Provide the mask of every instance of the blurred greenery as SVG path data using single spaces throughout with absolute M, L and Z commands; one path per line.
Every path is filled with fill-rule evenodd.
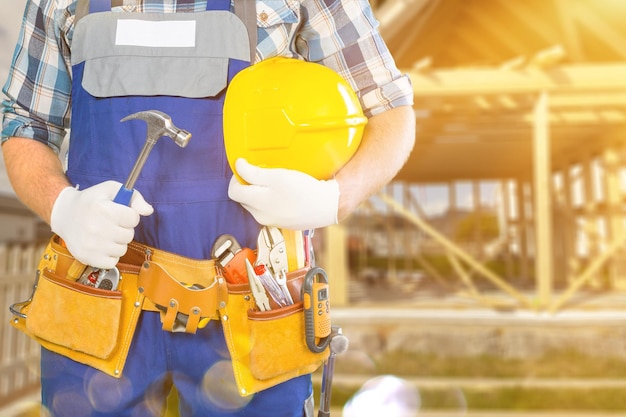
M 393 352 L 384 356 L 375 362 L 374 374 L 391 374 L 399 376 L 430 377 L 446 377 L 529 378 L 626 378 L 626 360 L 608 357 L 586 355 L 574 350 L 553 350 L 540 357 L 520 359 L 509 359 L 496 356 L 452 357 L 448 356 L 444 357 L 433 354 L 423 354 L 408 352 Z M 338 372 L 355 373 L 359 365 L 349 362 L 337 361 Z
M 498 219 L 493 213 L 473 212 L 464 217 L 456 224 L 454 234 L 455 240 L 463 242 L 466 241 L 472 241 L 479 235 L 482 239 L 486 241 L 497 238 L 499 235 Z
M 561 388 L 555 389 L 537 388 L 533 389 L 521 388 L 501 388 L 490 392 L 474 390 L 464 392 L 467 403 L 468 409 L 496 409 L 519 410 L 600 410 L 607 411 L 626 410 L 626 398 L 623 394 L 623 389 L 616 388 L 612 389 L 565 389 Z
M 352 256 L 348 259 L 351 272 L 358 276 L 365 269 L 380 271 L 382 275 L 387 271 L 390 264 L 395 265 L 396 271 L 422 271 L 419 259 L 411 259 L 408 261 L 403 257 L 390 258 L 386 257 L 368 256 L 365 263 L 360 263 L 357 256 Z M 528 277 L 520 278 L 520 274 L 521 266 L 519 260 L 513 259 L 508 266 L 504 260 L 496 258 L 483 262 L 484 266 L 499 276 L 505 276 L 510 275 L 507 281 L 518 286 L 533 285 L 533 273 L 532 269 L 528 271 Z M 442 254 L 422 254 L 421 256 L 429 266 L 438 272 L 441 277 L 452 282 L 458 281 L 458 277 L 446 255 Z
M 336 364 L 336 374 L 362 374 L 365 379 L 379 375 L 393 375 L 403 378 L 476 378 L 476 387 L 464 388 L 462 394 L 469 410 L 485 409 L 496 410 L 601 410 L 605 411 L 626 410 L 626 397 L 620 388 L 592 388 L 576 389 L 558 386 L 533 388 L 528 386 L 487 388 L 479 384 L 480 378 L 518 378 L 523 381 L 532 378 L 547 378 L 554 379 L 581 378 L 623 379 L 626 375 L 626 359 L 586 355 L 574 350 L 554 350 L 538 358 L 512 359 L 492 356 L 454 357 L 404 352 L 394 352 L 383 356 L 374 362 L 374 368 L 364 368 L 357 363 L 343 358 Z M 445 409 L 458 404 L 459 398 L 451 399 L 459 389 L 447 388 L 419 388 L 423 409 Z M 333 387 L 332 403 L 336 407 L 342 407 L 361 387 Z
M 621 411 L 626 410 L 626 397 L 621 389 L 553 389 L 539 388 L 533 389 L 519 387 L 521 388 L 506 388 L 487 390 L 479 388 L 462 390 L 462 395 L 457 390 L 443 389 L 420 388 L 421 408 L 429 410 L 440 410 L 461 407 L 465 407 L 469 410 L 574 410 L 580 411 L 585 410 Z M 342 408 L 359 389 L 353 388 L 341 387 L 333 389 L 332 401 L 333 407 Z
M 394 375 L 401 378 L 475 378 L 477 382 L 475 387 L 455 389 L 453 380 L 448 388 L 419 388 L 423 409 L 438 410 L 458 406 L 460 401 L 465 402 L 468 410 L 567 410 L 626 411 L 626 397 L 620 388 L 591 388 L 576 389 L 558 386 L 533 388 L 528 386 L 487 388 L 479 383 L 480 378 L 517 378 L 521 380 L 548 378 L 553 379 L 584 378 L 626 379 L 626 359 L 587 355 L 572 349 L 551 351 L 542 356 L 533 358 L 515 359 L 486 355 L 470 357 L 459 357 L 398 351 L 385 354 L 364 366 L 361 362 L 342 356 L 335 364 L 335 381 L 331 398 L 333 407 L 342 408 L 361 387 L 337 383 L 340 375 L 362 375 L 362 381 L 381 375 Z M 164 417 L 177 417 L 177 398 L 172 396 Z M 314 386 L 316 402 L 319 398 L 320 386 L 318 382 Z

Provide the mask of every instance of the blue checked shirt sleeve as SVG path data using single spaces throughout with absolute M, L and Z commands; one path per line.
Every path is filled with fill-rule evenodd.
M 59 23 L 64 22 L 71 11 L 58 7 L 64 1 L 54 0 L 30 0 L 28 4 L 7 80 L 3 88 L 6 97 L 2 103 L 3 120 L 2 127 L 2 142 L 13 136 L 33 139 L 46 144 L 58 152 L 69 124 L 71 80 L 69 61 L 69 50 L 61 34 Z
M 307 60 L 320 63 L 334 69 L 350 83 L 360 98 L 365 114 L 369 117 L 395 107 L 413 104 L 413 92 L 410 78 L 398 70 L 390 53 L 378 31 L 378 22 L 373 15 L 371 8 L 367 0 L 303 0 L 302 4 L 307 11 L 308 20 L 304 22 L 299 35 L 296 39 L 296 45 L 299 53 Z
M 357 92 L 365 113 L 369 117 L 400 105 L 413 105 L 413 95 L 410 79 L 396 68 L 395 63 L 378 32 L 378 25 L 367 0 L 257 0 L 257 9 L 272 9 L 275 5 L 283 24 L 267 29 L 268 37 L 261 25 L 257 54 L 261 59 L 276 55 L 299 56 L 307 60 L 320 63 L 333 69 L 343 76 Z M 69 125 L 71 81 L 71 70 L 68 44 L 70 40 L 76 0 L 30 0 L 28 6 L 7 82 L 4 87 L 2 142 L 12 136 L 28 137 L 43 142 L 58 151 Z M 153 0 L 148 4 L 166 8 L 160 1 Z M 300 8 L 299 19 L 294 12 Z

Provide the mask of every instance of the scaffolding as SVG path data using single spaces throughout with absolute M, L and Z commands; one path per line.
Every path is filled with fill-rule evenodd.
M 562 308 L 584 289 L 620 291 L 626 289 L 624 269 L 624 198 L 626 118 L 626 83 L 617 76 L 626 72 L 626 65 L 560 66 L 547 69 L 442 71 L 423 74 L 411 73 L 417 101 L 423 107 L 416 109 L 419 130 L 416 147 L 407 165 L 394 183 L 364 207 L 370 217 L 383 214 L 384 228 L 391 241 L 388 248 L 404 248 L 404 263 L 419 262 L 421 270 L 436 278 L 440 274 L 424 257 L 419 248 L 425 241 L 436 242 L 465 294 L 491 306 L 503 304 L 502 296 L 492 300 L 476 283 L 481 278 L 506 295 L 510 306 L 553 312 Z M 489 181 L 497 185 L 499 200 L 495 210 L 499 228 L 497 239 L 483 242 L 479 234 L 463 245 L 431 225 L 413 188 L 420 185 L 441 184 L 451 191 L 459 180 L 473 183 L 474 212 L 484 210 L 477 191 L 481 182 Z M 406 227 L 394 228 L 395 215 L 399 215 L 420 231 L 413 243 L 407 237 Z M 360 223 L 349 227 L 349 235 L 367 241 L 368 225 Z M 455 212 L 458 196 L 452 191 L 447 198 L 449 212 Z M 503 267 L 499 274 L 487 265 L 498 257 Z M 516 285 L 521 277 L 533 282 L 532 288 Z M 395 275 L 396 256 L 391 256 L 390 275 Z M 381 203 L 392 210 L 380 210 Z
M 626 33 L 622 23 L 626 16 L 626 3 L 603 0 L 594 1 L 532 0 L 521 2 L 502 0 L 384 0 L 373 2 L 381 31 L 399 67 L 409 74 L 413 84 L 417 130 L 415 149 L 392 185 L 366 203 L 342 226 L 349 250 L 360 254 L 350 273 L 357 278 L 376 257 L 372 249 L 385 250 L 388 260 L 383 274 L 393 279 L 416 270 L 485 305 L 551 312 L 574 306 L 584 293 L 599 292 L 619 294 L 626 289 L 626 274 L 624 268 L 624 211 L 626 140 Z M 454 191 L 460 181 L 471 185 L 469 193 L 474 203 L 466 217 L 478 219 L 485 215 L 497 219 L 497 237 L 476 231 L 460 240 L 450 224 L 459 213 L 461 195 Z M 415 188 L 441 187 L 447 195 L 447 224 L 425 212 L 424 201 Z M 486 181 L 496 186 L 499 204 L 489 207 L 481 203 L 479 190 Z

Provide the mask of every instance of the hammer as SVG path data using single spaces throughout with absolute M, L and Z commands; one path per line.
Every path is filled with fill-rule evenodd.
M 192 135 L 187 131 L 179 128 L 174 125 L 170 116 L 158 110 L 147 110 L 138 112 L 124 117 L 121 122 L 136 119 L 144 120 L 147 124 L 147 130 L 146 141 L 137 159 L 133 168 L 126 181 L 118 192 L 113 201 L 117 203 L 129 206 L 133 193 L 134 186 L 141 171 L 153 147 L 160 138 L 165 136 L 171 138 L 179 147 L 183 148 L 187 146 Z M 67 273 L 67 278 L 75 281 L 79 279 L 86 266 L 77 260 L 74 260 Z
M 330 417 L 330 409 L 332 385 L 334 373 L 334 365 L 336 356 L 344 353 L 348 348 L 348 338 L 344 335 L 340 326 L 332 326 L 329 345 L 330 353 L 329 357 L 326 361 L 323 368 L 323 375 L 320 396 L 320 404 L 318 413 L 318 417 Z
M 120 189 L 113 201 L 125 205 L 130 205 L 130 201 L 133 193 L 133 189 L 139 175 L 153 147 L 160 138 L 165 136 L 171 138 L 179 147 L 183 148 L 187 146 L 192 135 L 187 131 L 176 127 L 173 123 L 170 116 L 158 110 L 149 110 L 135 113 L 125 117 L 121 121 L 123 122 L 134 119 L 140 119 L 146 121 L 147 125 L 147 134 L 146 141 L 134 166 L 125 183 Z

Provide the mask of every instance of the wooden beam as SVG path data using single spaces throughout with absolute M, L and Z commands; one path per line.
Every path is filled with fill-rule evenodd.
M 551 93 L 612 92 L 621 92 L 626 91 L 626 63 L 612 63 L 606 64 L 564 65 L 545 70 L 533 68 L 528 68 L 517 71 L 504 71 L 497 69 L 455 69 L 437 70 L 425 73 L 408 71 L 413 84 L 415 98 L 426 97 L 459 96 L 501 94 L 520 94 L 537 93 L 543 91 Z
M 334 306 L 346 306 L 349 301 L 348 288 L 349 276 L 349 272 L 347 256 L 347 237 L 346 228 L 342 225 L 333 225 L 324 229 L 324 255 L 325 267 L 331 282 L 332 302 Z
M 553 302 L 548 311 L 553 313 L 560 309 L 580 288 L 595 277 L 607 261 L 611 259 L 618 251 L 623 249 L 623 246 L 626 242 L 626 235 L 623 235 L 621 240 L 614 240 L 610 242 L 605 250 L 601 252 L 598 256 L 593 258 L 587 267 L 577 276 L 573 280 L 571 284 L 559 298 Z
M 539 94 L 534 111 L 533 142 L 533 183 L 534 191 L 535 247 L 535 276 L 537 281 L 538 301 L 541 308 L 547 307 L 551 301 L 553 286 L 553 269 L 552 218 L 551 192 L 550 136 L 548 120 L 549 107 L 548 94 L 544 92 Z
M 450 253 L 465 263 L 477 273 L 487 279 L 496 286 L 517 300 L 521 307 L 530 307 L 531 303 L 525 295 L 509 284 L 503 279 L 484 265 L 476 260 L 464 250 L 446 237 L 430 225 L 425 221 L 409 211 L 388 194 L 384 193 L 379 193 L 378 195 L 384 203 L 397 212 L 407 220 L 415 225 L 432 238 Z
M 606 202 L 607 208 L 606 214 L 607 218 L 608 236 L 610 241 L 622 241 L 625 232 L 624 228 L 623 199 L 620 177 L 620 169 L 622 165 L 621 159 L 618 153 L 615 149 L 607 148 L 602 156 L 604 168 L 604 197 Z M 614 289 L 621 290 L 626 289 L 626 278 L 623 274 L 623 263 L 617 259 L 609 265 L 609 270 L 611 282 Z
M 551 98 L 551 108 L 571 108 L 576 107 L 588 109 L 596 107 L 616 107 L 622 110 L 626 110 L 626 91 L 599 91 L 601 92 L 572 93 L 557 95 Z

